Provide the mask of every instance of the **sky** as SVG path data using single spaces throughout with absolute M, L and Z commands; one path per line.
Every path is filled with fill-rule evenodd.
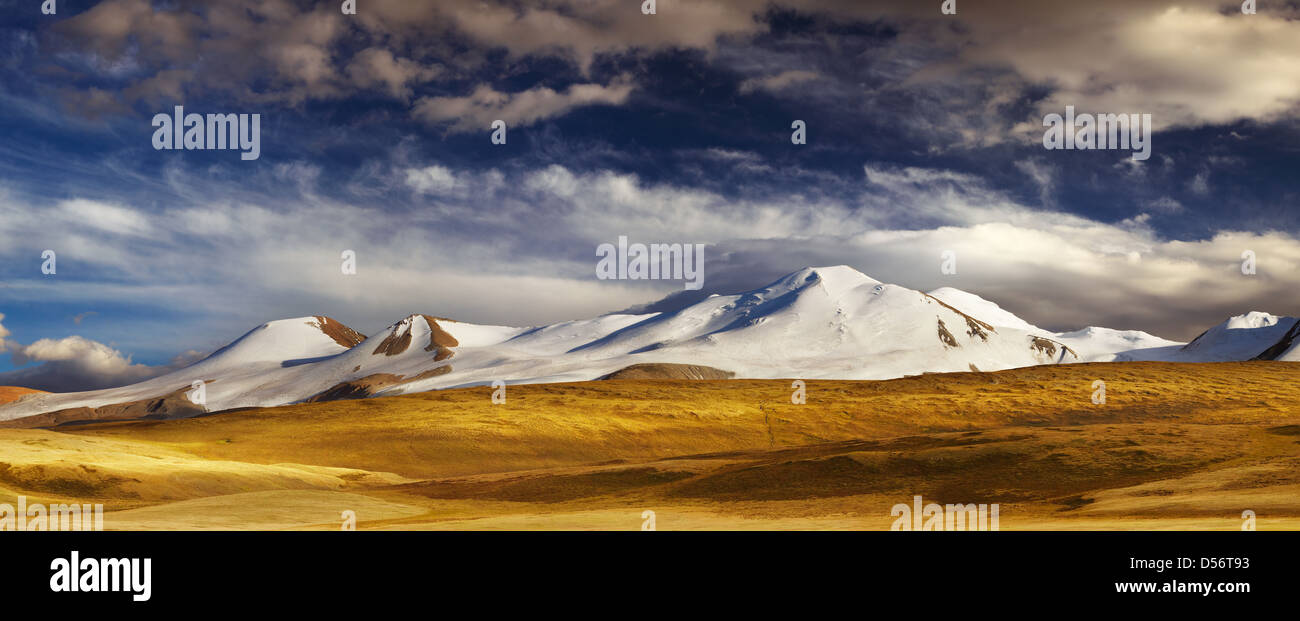
M 939 0 L 656 0 L 653 15 L 637 0 L 359 0 L 352 15 L 337 1 L 58 0 L 49 16 L 40 0 L 0 1 L 0 382 L 67 392 L 135 382 L 194 361 L 267 320 L 325 314 L 369 335 L 413 312 L 497 325 L 537 325 L 618 311 L 671 308 L 709 294 L 750 290 L 806 266 L 847 264 L 879 280 L 922 290 L 950 286 L 978 294 L 1044 329 L 1067 330 L 1096 325 L 1186 340 L 1231 316 L 1254 310 L 1295 316 L 1300 280 L 1300 3 L 1262 1 L 1247 15 L 1238 1 L 955 1 L 956 14 L 945 14 Z M 684 293 L 681 280 L 599 280 L 595 248 L 622 236 L 633 242 L 705 244 L 704 288 Z M 244 161 L 236 150 L 155 150 L 153 118 L 178 106 L 199 114 L 260 114 L 260 157 Z M 1150 158 L 1135 161 L 1130 150 L 1045 149 L 1044 119 L 1069 107 L 1079 113 L 1151 115 Z M 340 270 L 344 250 L 355 252 L 355 275 Z M 505 144 L 492 142 L 495 120 L 506 122 Z M 43 273 L 45 250 L 55 251 L 55 274 Z M 803 121 L 806 142 L 795 145 L 793 122 Z M 1255 257 L 1255 274 L 1242 273 L 1247 251 Z

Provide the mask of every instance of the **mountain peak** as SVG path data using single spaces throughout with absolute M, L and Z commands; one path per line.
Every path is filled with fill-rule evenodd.
M 824 279 L 853 280 L 878 284 L 881 282 L 872 278 L 860 271 L 848 265 L 841 264 L 839 265 L 816 267 L 808 267 L 795 273 L 809 273 Z
M 445 322 L 458 323 L 458 321 L 453 319 L 422 313 L 413 313 L 404 317 L 397 322 L 389 326 L 390 329 L 412 324 L 418 318 L 422 318 L 428 322 Z
M 837 295 L 864 285 L 871 286 L 883 284 L 878 281 L 847 265 L 838 265 L 822 267 L 807 267 L 789 274 L 779 279 L 766 288 L 770 290 L 792 290 L 815 285 L 822 285 L 831 295 Z
M 456 322 L 435 317 L 425 314 L 411 314 L 391 326 L 386 336 L 380 341 L 372 355 L 380 355 L 393 356 L 404 353 L 414 338 L 427 338 L 428 343 L 423 347 L 424 351 L 439 351 L 439 357 L 435 360 L 441 360 L 451 356 L 449 348 L 458 346 L 459 342 L 439 325 L 439 321 Z
M 1225 321 L 1223 325 L 1224 329 L 1250 329 L 1267 327 L 1276 325 L 1281 318 L 1272 314 L 1260 311 L 1250 311 L 1250 312 L 1232 317 Z
M 1182 347 L 1182 351 L 1199 354 L 1209 360 L 1218 361 L 1251 359 L 1265 353 L 1286 336 L 1297 322 L 1295 317 L 1282 317 L 1259 311 L 1253 311 L 1232 317 L 1204 332 L 1191 342 Z

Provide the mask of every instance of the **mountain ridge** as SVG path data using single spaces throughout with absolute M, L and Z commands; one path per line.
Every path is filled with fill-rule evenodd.
M 130 403 L 152 403 L 196 382 L 205 382 L 203 411 L 367 397 L 506 382 L 531 383 L 596 380 L 639 365 L 706 368 L 738 378 L 885 379 L 935 372 L 989 371 L 1046 364 L 1141 360 L 1192 361 L 1245 360 L 1268 354 L 1279 360 L 1300 359 L 1296 319 L 1256 313 L 1233 317 L 1189 343 L 1177 343 L 1144 332 L 1092 327 L 1061 333 L 1042 330 L 977 295 L 946 287 L 927 293 L 877 280 L 846 265 L 800 269 L 757 289 L 730 295 L 714 295 L 674 311 L 639 314 L 613 314 L 534 327 L 478 325 L 416 312 L 367 337 L 324 314 L 265 322 L 196 364 L 144 382 L 100 391 L 34 395 L 0 406 L 0 421 Z M 185 417 L 201 410 L 169 408 Z

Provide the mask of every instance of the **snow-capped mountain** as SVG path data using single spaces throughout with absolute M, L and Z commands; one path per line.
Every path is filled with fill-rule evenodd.
M 726 296 L 714 295 L 677 311 L 645 314 L 617 314 L 530 328 L 478 325 L 414 313 L 368 339 L 324 315 L 265 323 L 197 364 L 135 385 L 92 392 L 30 395 L 0 407 L 0 421 L 42 415 L 43 424 L 85 419 L 190 416 L 207 411 L 415 392 L 472 385 L 594 380 L 637 364 L 709 366 L 741 378 L 884 379 L 931 372 L 988 371 L 1042 364 L 1120 360 L 1218 361 L 1252 359 L 1271 351 L 1269 359 L 1300 359 L 1295 319 L 1257 313 L 1233 318 L 1186 345 L 1139 332 L 1092 328 L 1058 334 L 1036 327 L 981 297 L 949 287 L 927 293 L 880 282 L 846 266 L 802 269 L 757 290 Z M 185 393 L 201 380 L 206 403 L 196 408 Z
M 1074 331 L 1054 333 L 1034 326 L 997 305 L 978 296 L 961 290 L 946 287 L 929 292 L 931 295 L 967 313 L 988 321 L 996 326 L 1013 328 L 1047 336 L 1069 347 L 1078 357 L 1080 362 L 1105 362 L 1127 359 L 1136 352 L 1151 352 L 1165 348 L 1175 350 L 1181 347 L 1182 343 L 1161 338 L 1142 331 L 1131 330 L 1125 331 L 1093 326 Z M 1145 360 L 1164 358 L 1139 358 Z
M 1087 339 L 1089 345 L 1099 346 L 1096 353 L 1088 357 L 1090 361 L 1157 361 L 1180 362 L 1219 362 L 1253 360 L 1300 361 L 1300 353 L 1294 342 L 1300 329 L 1296 318 L 1278 316 L 1254 311 L 1249 313 L 1233 317 L 1203 333 L 1188 344 L 1166 341 L 1142 332 L 1119 332 L 1102 328 L 1089 328 L 1082 332 L 1092 332 Z M 1127 340 L 1131 346 L 1122 348 L 1108 342 L 1117 339 Z M 1071 343 L 1076 332 L 1058 335 L 1063 342 Z M 1113 350 L 1109 353 L 1103 352 L 1108 346 Z
M 1224 361 L 1250 359 L 1258 357 L 1289 334 L 1296 323 L 1296 318 L 1277 316 L 1257 311 L 1234 317 L 1208 330 L 1179 350 L 1186 357 L 1209 361 Z

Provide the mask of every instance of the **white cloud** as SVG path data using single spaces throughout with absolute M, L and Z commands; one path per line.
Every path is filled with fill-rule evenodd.
M 0 323 L 0 350 L 9 353 L 14 367 L 32 366 L 0 373 L 0 386 L 12 385 L 54 392 L 68 392 L 99 389 L 127 385 L 155 377 L 202 360 L 208 354 L 195 350 L 189 350 L 175 356 L 167 365 L 155 366 L 133 363 L 131 357 L 110 346 L 77 335 L 56 339 L 40 339 L 26 346 L 7 338 L 12 334 Z M 0 322 L 4 319 L 4 314 L 0 314 Z
M 60 339 L 41 339 L 27 346 L 14 344 L 9 349 L 14 364 L 21 367 L 30 363 L 42 363 L 35 367 L 0 373 L 0 385 L 16 385 L 53 392 L 64 392 L 99 389 L 129 384 L 151 378 L 171 370 L 171 367 L 155 367 L 132 363 L 130 357 L 106 345 L 76 335 Z
M 454 132 L 489 131 L 491 123 L 498 119 L 506 122 L 508 127 L 523 127 L 544 120 L 560 116 L 575 108 L 596 105 L 618 105 L 624 102 L 633 89 L 632 83 L 627 78 L 620 78 L 607 85 L 589 83 L 573 85 L 561 92 L 542 86 L 515 93 L 502 93 L 487 85 L 479 85 L 470 95 L 457 97 L 426 97 L 418 100 L 413 109 L 413 116 L 432 124 L 450 123 L 450 130 Z
M 147 218 L 141 213 L 121 206 L 85 199 L 74 199 L 60 203 L 57 208 L 62 211 L 66 220 L 84 227 L 121 235 L 145 235 L 151 232 L 152 228 Z
M 564 1 L 535 6 L 498 0 L 448 0 L 438 3 L 435 10 L 407 0 L 375 0 L 360 20 L 370 31 L 417 36 L 448 23 L 480 45 L 504 49 L 516 57 L 532 54 L 557 54 L 572 58 L 586 72 L 597 54 L 622 52 L 631 49 L 693 48 L 711 50 L 720 36 L 753 34 L 766 29 L 755 16 L 767 8 L 768 0 L 659 0 L 659 14 L 652 16 L 641 15 L 639 4 L 610 0 Z
M 1209 194 L 1210 190 L 1208 179 L 1208 173 L 1203 171 L 1196 174 L 1194 178 L 1189 182 L 1188 187 L 1193 193 L 1204 196 Z
M 406 184 L 418 193 L 431 194 L 448 194 L 456 187 L 456 179 L 454 174 L 446 167 L 434 165 L 419 169 L 410 168 L 405 171 L 405 178 Z
M 739 92 L 748 94 L 758 90 L 772 92 L 778 92 L 796 84 L 822 78 L 821 74 L 813 71 L 799 70 L 788 70 L 777 74 L 763 77 L 746 79 L 739 85 Z
M 1167 196 L 1163 196 L 1147 204 L 1148 208 L 1155 212 L 1167 214 L 1175 214 L 1182 213 L 1186 208 L 1177 200 Z
M 407 100 L 413 95 L 411 85 L 431 80 L 441 73 L 441 69 L 433 66 L 425 66 L 408 58 L 395 58 L 391 51 L 381 48 L 367 48 L 356 55 L 346 70 L 353 83 L 360 88 L 383 87 L 396 99 Z
M 7 339 L 11 333 L 4 327 L 3 323 L 0 323 L 0 353 L 7 351 L 11 345 L 16 346 L 16 343 L 10 343 Z M 0 322 L 3 322 L 5 315 L 0 312 Z
M 1300 27 L 1293 10 L 1262 10 L 1256 15 L 1242 15 L 1235 5 L 1214 0 L 1195 0 L 1172 3 L 1148 3 L 1108 0 L 1081 3 L 1047 3 L 1030 0 L 1006 2 L 1001 10 L 964 12 L 957 17 L 962 27 L 937 31 L 905 30 L 902 38 L 938 37 L 935 43 L 951 48 L 954 56 L 946 62 L 927 66 L 914 74 L 912 83 L 958 78 L 976 68 L 1010 68 L 1027 85 L 1052 88 L 1035 113 L 1014 131 L 1042 139 L 1041 115 L 1050 112 L 1062 113 L 1066 105 L 1091 113 L 1150 113 L 1156 129 L 1228 123 L 1244 119 L 1267 121 L 1294 114 L 1300 98 Z

